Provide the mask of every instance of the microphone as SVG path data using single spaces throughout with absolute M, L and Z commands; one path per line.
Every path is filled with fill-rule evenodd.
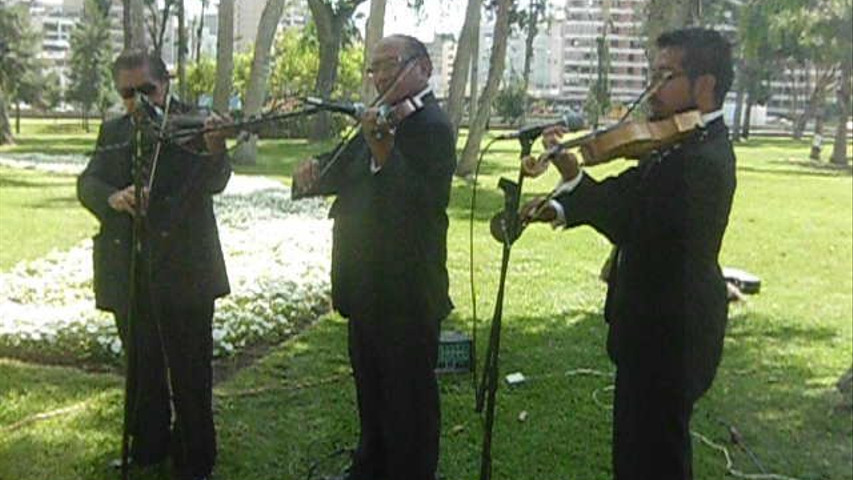
M 305 97 L 304 102 L 317 108 L 323 110 L 346 114 L 355 118 L 358 119 L 363 115 L 366 109 L 365 105 L 361 103 L 349 103 L 327 102 L 320 98 L 314 97 Z
M 571 132 L 582 130 L 585 126 L 583 117 L 576 114 L 566 113 L 558 121 L 546 124 L 530 126 L 522 128 L 514 132 L 498 135 L 497 140 L 504 140 L 517 139 L 529 141 L 533 140 L 541 135 L 546 129 L 558 126 L 562 126 L 566 128 Z

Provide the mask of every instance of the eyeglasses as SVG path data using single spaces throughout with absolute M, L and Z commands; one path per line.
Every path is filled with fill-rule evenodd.
M 372 62 L 369 66 L 366 71 L 368 75 L 374 75 L 378 72 L 385 71 L 390 71 L 404 66 L 420 57 L 418 54 L 407 58 L 398 57 Z
M 117 90 L 122 99 L 128 99 L 134 97 L 137 92 L 143 95 L 147 96 L 153 94 L 157 90 L 157 86 L 154 84 L 149 82 L 137 87 L 131 87 L 121 88 Z
M 666 83 L 674 79 L 687 75 L 687 73 L 683 71 L 676 72 L 669 70 L 659 70 L 653 72 L 650 78 L 650 85 L 657 85 L 661 87 Z

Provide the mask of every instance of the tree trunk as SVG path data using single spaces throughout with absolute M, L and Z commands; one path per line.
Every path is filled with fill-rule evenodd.
M 849 56 L 843 60 L 840 84 L 837 94 L 837 101 L 840 108 L 837 128 L 836 128 L 833 151 L 831 159 L 832 163 L 838 165 L 847 165 L 847 123 L 851 113 L 851 95 L 853 95 L 853 60 Z
M 218 16 L 217 35 L 217 53 L 216 76 L 214 91 L 213 108 L 220 112 L 228 111 L 232 87 L 233 53 L 233 38 L 234 0 L 220 0 Z
M 20 101 L 16 101 L 15 104 L 15 133 L 16 135 L 20 135 L 20 124 L 21 114 Z
M 371 0 L 370 13 L 367 23 L 366 28 L 364 51 L 364 62 L 362 72 L 363 73 L 361 94 L 362 102 L 366 104 L 370 104 L 376 96 L 375 88 L 371 79 L 367 73 L 367 69 L 370 63 L 370 56 L 374 47 L 379 41 L 383 37 L 386 0 Z
M 207 0 L 201 0 L 201 13 L 199 19 L 199 25 L 196 31 L 195 54 L 195 62 L 198 64 L 201 58 L 201 51 L 203 35 L 204 23 L 205 11 L 207 3 Z
M 473 40 L 473 44 L 471 49 L 470 80 L 469 100 L 467 104 L 467 108 L 469 113 L 469 117 L 473 117 L 473 115 L 476 110 L 479 92 L 479 61 L 480 31 L 479 16 L 478 21 L 474 31 Z M 463 105 L 463 111 L 466 106 Z
M 462 158 L 456 170 L 458 176 L 465 177 L 473 173 L 480 148 L 480 143 L 485 132 L 486 126 L 489 119 L 492 99 L 498 89 L 503 73 L 506 59 L 507 37 L 509 33 L 509 15 L 513 0 L 498 0 L 496 19 L 495 23 L 489 73 L 486 85 L 482 94 L 479 99 L 476 116 L 470 120 L 469 134 L 463 151 Z
M 15 143 L 11 131 L 11 127 L 8 118 L 5 96 L 1 88 L 0 91 L 0 145 L 13 144 Z
M 752 108 L 754 104 L 754 100 L 750 97 L 747 98 L 746 108 L 742 126 L 741 129 L 741 137 L 744 139 L 748 139 L 750 135 L 751 125 L 751 116 Z
M 794 138 L 798 140 L 802 138 L 808 121 L 814 116 L 819 106 L 823 104 L 827 90 L 833 82 L 835 78 L 836 69 L 834 67 L 822 71 L 817 69 L 815 84 L 803 113 L 797 120 L 794 131 Z
M 149 31 L 150 31 L 153 44 L 153 50 L 158 56 L 162 56 L 165 35 L 168 27 L 170 14 L 172 5 L 177 1 L 183 0 L 165 0 L 162 14 L 160 14 L 157 8 L 157 4 L 153 3 L 149 5 L 149 10 L 153 23 Z M 159 17 L 159 26 L 158 24 Z
M 144 5 L 142 0 L 123 0 L 123 15 L 124 45 L 125 49 L 133 48 L 134 49 L 146 49 L 147 45 L 147 40 L 145 30 Z
M 535 38 L 538 33 L 538 27 L 540 8 L 541 2 L 531 2 L 528 8 L 528 23 L 526 27 L 525 50 L 525 55 L 522 80 L 525 94 L 523 102 L 523 111 L 520 120 L 521 125 L 525 125 L 529 107 L 529 84 L 532 60 L 534 55 L 533 45 Z
M 742 121 L 745 92 L 745 82 L 739 75 L 738 78 L 736 94 L 734 115 L 732 133 L 732 137 L 733 141 L 737 142 L 741 140 Z
M 177 61 L 179 89 L 179 95 L 182 101 L 188 101 L 188 91 L 186 79 L 186 60 L 188 51 L 188 47 L 184 0 L 177 0 L 178 32 L 178 57 Z M 166 17 L 162 21 L 167 22 Z
M 249 79 L 244 107 L 244 116 L 251 116 L 260 112 L 267 92 L 267 84 L 270 66 L 270 52 L 279 21 L 283 12 L 285 0 L 268 0 L 262 12 L 259 22 L 250 77 Z M 244 164 L 255 164 L 257 160 L 257 135 L 251 135 L 248 141 L 244 142 L 234 155 L 235 161 Z
M 810 153 L 810 159 L 817 161 L 819 161 L 822 148 L 823 138 L 823 130 L 825 119 L 823 100 L 821 101 L 821 105 L 817 107 L 813 137 Z
M 458 136 L 458 131 L 464 111 L 464 102 L 466 85 L 471 65 L 477 61 L 477 55 L 474 50 L 474 46 L 479 43 L 479 27 L 482 4 L 482 0 L 468 0 L 465 19 L 457 45 L 447 100 L 445 107 Z M 471 94 L 473 97 L 475 84 L 472 80 L 471 89 Z M 469 113 L 469 121 L 471 116 Z
M 328 100 L 330 96 L 337 78 L 343 27 L 344 21 L 349 18 L 352 12 L 347 6 L 339 5 L 336 13 L 331 5 L 322 0 L 307 0 L 317 29 L 317 35 L 319 42 L 319 64 L 317 76 L 315 83 L 315 91 L 323 100 Z M 310 141 L 319 141 L 327 139 L 331 136 L 331 116 L 325 112 L 315 116 L 314 122 L 309 137 Z M 353 10 L 356 5 L 352 5 Z
M 337 78 L 337 73 L 341 43 L 342 27 L 339 23 L 335 22 L 332 37 L 320 41 L 320 58 L 318 74 L 315 84 L 315 91 L 325 100 L 329 99 Z M 331 122 L 331 116 L 327 111 L 314 116 L 315 120 L 310 136 L 310 141 L 320 141 L 328 139 L 332 135 Z

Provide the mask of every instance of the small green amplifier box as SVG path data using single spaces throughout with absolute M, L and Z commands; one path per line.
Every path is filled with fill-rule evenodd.
M 440 338 L 438 357 L 436 372 L 441 373 L 458 373 L 471 372 L 474 360 L 472 341 L 469 336 L 460 332 L 452 331 L 441 331 Z

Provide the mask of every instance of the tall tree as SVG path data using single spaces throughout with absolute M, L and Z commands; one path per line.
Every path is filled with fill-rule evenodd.
M 471 119 L 468 137 L 463 152 L 461 160 L 457 166 L 456 175 L 466 177 L 473 173 L 480 149 L 480 144 L 490 116 L 492 99 L 498 90 L 504 70 L 506 58 L 507 38 L 510 30 L 509 25 L 510 13 L 513 6 L 513 0 L 497 0 L 497 9 L 495 21 L 489 73 L 486 84 L 478 102 L 476 115 Z
M 842 61 L 840 83 L 837 93 L 837 98 L 839 109 L 838 123 L 836 128 L 833 152 L 831 158 L 832 163 L 840 165 L 847 165 L 847 124 L 851 114 L 851 96 L 853 96 L 853 32 L 850 27 L 853 23 L 853 2 L 847 0 L 843 8 L 843 13 L 835 24 L 838 39 L 840 43 L 840 50 Z
M 201 56 L 201 52 L 204 27 L 205 11 L 209 0 L 201 0 L 201 12 L 199 18 L 199 22 L 198 27 L 195 31 L 196 35 L 195 46 L 195 54 L 194 58 L 196 63 L 200 62 Z
M 8 103 L 18 97 L 22 89 L 27 89 L 27 77 L 37 71 L 36 54 L 38 50 L 38 35 L 30 24 L 29 10 L 25 4 L 19 4 L 10 6 L 0 5 L 0 145 L 14 142 L 8 117 Z
M 649 59 L 654 58 L 655 50 L 654 40 L 662 33 L 666 31 L 687 26 L 698 22 L 698 14 L 701 9 L 698 5 L 702 0 L 648 0 L 645 6 L 645 17 L 644 32 L 649 40 L 647 47 L 647 52 Z
M 478 60 L 474 47 L 478 42 L 482 4 L 482 0 L 468 0 L 465 19 L 458 41 L 455 54 L 447 101 L 445 107 L 457 132 L 463 115 L 465 91 L 471 65 L 475 65 Z M 471 95 L 475 95 L 475 87 L 472 74 Z M 470 112 L 473 114 L 473 107 Z
M 340 52 L 344 38 L 344 29 L 350 21 L 355 10 L 364 0 L 307 0 L 316 27 L 319 44 L 319 67 L 315 84 L 315 93 L 325 100 L 329 99 L 337 78 Z M 328 139 L 331 134 L 330 116 L 326 113 L 316 115 L 310 138 L 313 141 Z
M 162 12 L 160 9 L 160 2 L 156 0 L 144 0 L 147 13 L 145 23 L 151 43 L 151 49 L 156 55 L 161 56 L 164 47 L 166 34 L 167 34 L 173 7 L 175 7 L 178 0 L 162 0 Z
M 369 104 L 374 98 L 376 94 L 374 85 L 367 73 L 367 69 L 369 65 L 371 52 L 374 47 L 383 36 L 384 28 L 384 21 L 386 5 L 386 0 L 371 0 L 370 9 L 370 13 L 367 21 L 364 48 L 364 62 L 362 70 L 362 85 L 361 94 L 362 102 Z
M 15 106 L 15 134 L 20 135 L 21 105 L 24 102 L 32 107 L 39 107 L 43 106 L 43 93 L 45 81 L 41 68 L 32 68 L 19 75 L 16 88 L 11 92 L 10 99 Z
M 176 12 L 178 20 L 178 37 L 177 41 L 178 55 L 178 73 L 179 93 L 180 99 L 186 99 L 188 95 L 186 76 L 186 67 L 188 51 L 188 38 L 186 24 L 184 0 L 176 0 Z
M 268 0 L 262 12 L 255 41 L 252 65 L 246 95 L 244 107 L 244 114 L 248 116 L 260 113 L 267 91 L 267 84 L 269 76 L 271 58 L 270 53 L 277 27 L 283 13 L 285 0 Z M 248 141 L 244 142 L 234 155 L 235 161 L 247 164 L 255 164 L 257 155 L 257 135 L 251 135 Z
M 144 0 L 122 0 L 123 10 L 123 17 L 124 49 L 146 49 L 148 44 L 146 37 L 145 18 L 145 9 Z
M 472 115 L 475 111 L 478 100 L 479 88 L 480 32 L 479 16 L 478 21 L 474 31 L 472 43 L 470 50 L 470 69 L 469 92 L 469 98 L 467 103 L 467 109 Z M 462 106 L 463 110 L 466 106 L 464 105 Z
M 85 0 L 83 18 L 72 31 L 70 42 L 71 50 L 68 99 L 79 104 L 82 112 L 84 129 L 89 130 L 88 118 L 93 107 L 98 109 L 103 117 L 112 97 L 112 80 L 110 70 L 112 52 L 108 11 L 109 4 L 103 5 L 96 0 Z
M 226 113 L 232 90 L 232 72 L 234 64 L 233 52 L 234 38 L 234 0 L 220 0 L 217 25 L 217 44 L 216 77 L 213 99 L 213 106 L 215 110 Z
M 771 79 L 771 73 L 778 58 L 772 37 L 774 31 L 770 22 L 771 14 L 778 12 L 776 5 L 760 0 L 751 0 L 743 6 L 738 27 L 741 43 L 742 71 L 740 72 L 742 84 L 740 85 L 744 90 L 746 104 L 739 135 L 745 138 L 749 138 L 751 123 L 751 114 L 753 107 L 757 104 L 766 104 L 770 94 L 769 84 Z
M 525 33 L 525 51 L 524 64 L 522 76 L 522 83 L 523 91 L 529 92 L 530 78 L 532 63 L 534 57 L 535 51 L 533 47 L 534 41 L 539 32 L 539 26 L 547 13 L 546 11 L 548 4 L 547 0 L 530 0 L 526 10 L 520 12 L 520 22 L 524 29 Z M 521 121 L 523 124 L 529 109 L 529 102 L 530 96 L 526 93 L 523 102 L 524 106 Z

